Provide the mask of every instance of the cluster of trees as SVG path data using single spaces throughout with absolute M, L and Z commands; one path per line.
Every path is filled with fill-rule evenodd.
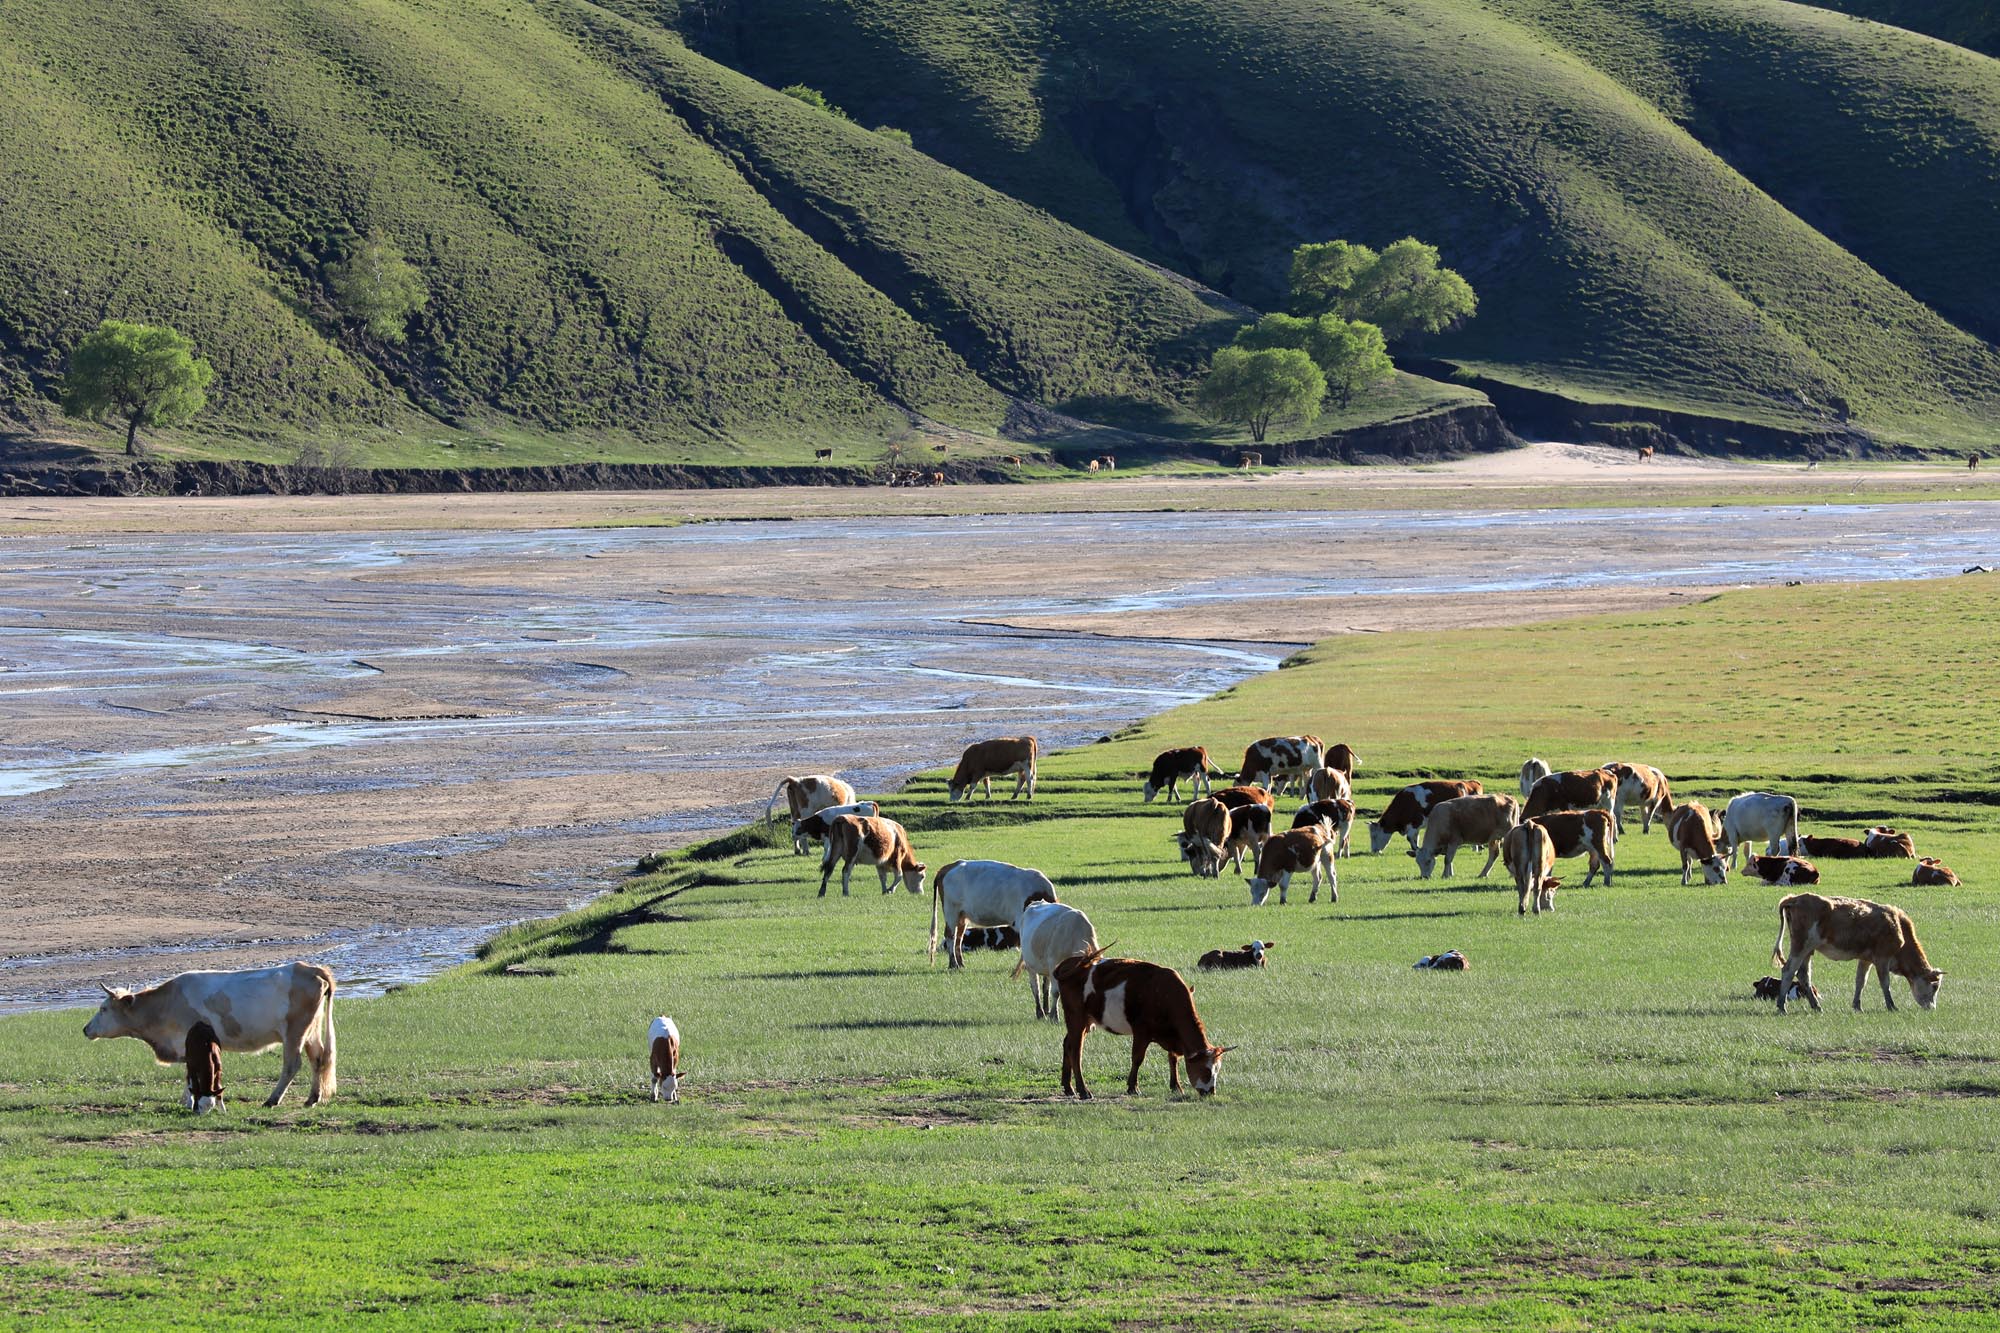
M 1294 252 L 1290 273 L 1290 313 L 1268 314 L 1239 330 L 1232 345 L 1218 350 L 1197 396 L 1201 408 L 1214 419 L 1247 424 L 1254 440 L 1262 442 L 1274 421 L 1314 421 L 1329 395 L 1343 408 L 1359 393 L 1394 372 L 1387 344 L 1410 336 L 1445 331 L 1476 311 L 1476 295 L 1461 274 L 1441 266 L 1437 248 L 1408 237 L 1379 251 L 1342 240 L 1301 246 Z

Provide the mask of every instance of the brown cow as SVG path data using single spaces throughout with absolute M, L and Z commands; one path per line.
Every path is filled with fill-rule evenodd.
M 932 486 L 940 486 L 946 484 L 946 474 L 940 471 L 934 471 L 929 474 L 928 484 Z
M 1346 744 L 1337 742 L 1327 749 L 1324 761 L 1325 767 L 1339 769 L 1351 780 L 1359 765 L 1358 755 Z
M 1553 911 L 1555 891 L 1562 881 L 1551 876 L 1556 858 L 1554 843 L 1547 829 L 1538 821 L 1527 821 L 1510 830 L 1503 842 L 1504 863 L 1516 882 L 1518 894 L 1518 914 L 1527 915 L 1531 905 L 1538 916 L 1544 910 Z
M 1004 455 L 1001 460 L 1004 465 L 1012 467 L 1019 467 L 1023 465 L 1023 461 L 1022 457 L 1013 455 Z
M 1637 451 L 1638 457 L 1638 461 L 1642 463 L 1652 461 L 1655 454 L 1654 446 L 1640 446 Z
M 1248 882 L 1251 904 L 1261 907 L 1273 885 L 1279 890 L 1281 906 L 1286 903 L 1290 878 L 1296 873 L 1310 871 L 1312 882 L 1308 903 L 1316 901 L 1321 872 L 1325 871 L 1331 902 L 1339 902 L 1337 872 L 1334 860 L 1334 837 L 1323 824 L 1315 824 L 1271 836 L 1258 852 L 1255 875 Z
M 909 893 L 923 893 L 925 865 L 915 859 L 905 829 L 899 824 L 887 818 L 845 815 L 835 820 L 826 835 L 822 865 L 822 881 L 817 896 L 826 896 L 834 861 L 842 861 L 842 896 L 849 896 L 852 869 L 857 859 L 877 869 L 883 894 L 891 893 L 898 876 Z
M 1173 800 L 1178 800 L 1178 785 L 1190 781 L 1195 791 L 1205 796 L 1212 794 L 1210 776 L 1214 770 L 1205 747 L 1192 746 L 1167 750 L 1156 756 L 1142 791 L 1145 802 L 1150 803 L 1163 791 Z
M 1197 877 L 1219 877 L 1222 861 L 1227 860 L 1232 831 L 1232 811 L 1223 803 L 1213 798 L 1202 798 L 1183 808 L 1183 831 L 1174 836 L 1182 856 Z M 1240 874 L 1240 852 L 1237 868 Z
M 1101 464 L 1099 459 L 1093 458 L 1087 461 L 1086 468 L 1087 472 L 1091 474 L 1096 474 L 1100 472 Z
M 1823 859 L 1855 859 L 1870 856 L 1867 844 L 1861 839 L 1834 836 L 1802 835 L 1800 841 L 1802 850 L 1812 857 Z
M 1352 800 L 1351 777 L 1342 770 L 1329 764 L 1321 767 L 1308 775 L 1304 787 L 1304 797 L 1308 801 L 1343 799 Z
M 1959 886 L 1961 882 L 1954 872 L 1937 857 L 1925 857 L 1920 859 L 1913 872 L 1912 884 L 1920 886 Z
M 1253 868 L 1272 832 L 1272 810 L 1267 805 L 1247 804 L 1231 810 L 1231 825 L 1230 834 L 1224 848 L 1238 874 L 1242 874 L 1242 858 L 1247 851 Z
M 305 1059 L 313 1064 L 313 1079 L 305 1105 L 313 1106 L 332 1096 L 337 1086 L 336 1047 L 332 1008 L 336 979 L 323 964 L 294 963 L 248 970 L 187 972 L 137 992 L 105 986 L 105 1000 L 83 1030 L 91 1040 L 131 1037 L 146 1042 L 159 1064 L 177 1064 L 185 1059 L 188 1034 L 200 1023 L 207 1022 L 223 1049 L 254 1054 L 282 1044 L 284 1058 L 278 1081 L 264 1105 L 278 1106 Z
M 1532 821 L 1543 826 L 1552 838 L 1555 856 L 1562 859 L 1588 855 L 1589 866 L 1583 885 L 1587 888 L 1601 869 L 1607 888 L 1613 883 L 1616 851 L 1616 825 L 1611 815 L 1601 809 L 1543 815 Z
M 187 1084 L 184 1104 L 198 1115 L 226 1109 L 220 1062 L 220 1042 L 214 1029 L 206 1020 L 196 1022 L 189 1030 L 186 1041 Z
M 1481 794 L 1454 798 L 1432 806 L 1425 819 L 1423 844 L 1411 853 L 1417 862 L 1421 878 L 1428 880 L 1440 854 L 1443 861 L 1443 878 L 1451 878 L 1456 851 L 1465 845 L 1486 846 L 1490 857 L 1478 875 L 1485 878 L 1500 857 L 1504 838 L 1520 821 L 1520 805 L 1511 795 Z
M 1868 829 L 1863 839 L 1868 855 L 1878 857 L 1897 857 L 1909 859 L 1917 859 L 1911 835 L 1883 826 Z
M 1080 1067 L 1084 1036 L 1094 1027 L 1132 1038 L 1132 1059 L 1127 1092 L 1136 1095 L 1138 1074 L 1149 1046 L 1158 1045 L 1168 1053 L 1170 1090 L 1181 1091 L 1177 1063 L 1185 1058 L 1193 1089 L 1202 1097 L 1214 1093 L 1217 1063 L 1229 1048 L 1210 1045 L 1195 1007 L 1190 989 L 1174 970 L 1137 959 L 1103 959 L 1101 949 L 1063 961 L 1053 973 L 1061 992 L 1067 1028 L 1063 1053 L 1062 1090 L 1084 1100 L 1090 1098 Z
M 1483 785 L 1477 780 L 1430 780 L 1406 786 L 1393 797 L 1382 815 L 1369 826 L 1371 852 L 1380 854 L 1398 832 L 1406 836 L 1414 854 L 1419 836 L 1431 807 L 1446 800 L 1483 793 Z
M 966 748 L 948 785 L 948 798 L 952 803 L 969 797 L 973 788 L 983 785 L 987 801 L 991 799 L 991 779 L 996 776 L 1017 775 L 1016 787 L 1008 800 L 1019 798 L 1025 789 L 1027 800 L 1033 801 L 1037 779 L 1037 741 L 1032 735 L 975 742 Z
M 1717 885 L 1727 882 L 1728 862 L 1715 845 L 1720 833 L 1720 823 L 1705 806 L 1698 802 L 1690 802 L 1674 809 L 1667 818 L 1666 829 L 1669 844 L 1681 854 L 1683 886 L 1691 882 L 1693 865 L 1701 864 L 1706 884 Z
M 1609 810 L 1613 808 L 1619 783 L 1618 777 L 1607 769 L 1587 770 L 1553 773 L 1535 783 L 1527 799 L 1523 817 L 1532 818 L 1550 812 L 1599 808 Z
M 680 1033 L 674 1019 L 663 1015 L 651 1020 L 648 1033 L 649 1063 L 652 1075 L 652 1101 L 678 1103 Z
M 1795 981 L 1803 984 L 1814 1012 L 1821 1010 L 1812 982 L 1810 962 L 1815 951 L 1834 961 L 1859 960 L 1852 1007 L 1860 1011 L 1862 994 L 1871 965 L 1877 970 L 1887 1009 L 1895 1010 L 1889 982 L 1892 973 L 1905 977 L 1921 1009 L 1935 1009 L 1943 972 L 1931 967 L 1908 915 L 1898 908 L 1858 899 L 1828 898 L 1813 894 L 1792 894 L 1778 903 L 1780 925 L 1772 961 L 1784 964 L 1777 1010 L 1786 1012 L 1786 988 Z M 1781 952 L 1789 929 L 1791 946 L 1789 957 Z
M 1233 809 L 1242 808 L 1251 805 L 1260 805 L 1268 809 L 1274 808 L 1274 796 L 1262 786 L 1250 785 L 1237 785 L 1212 793 L 1214 799 Z
M 1344 799 L 1314 801 L 1300 808 L 1295 815 L 1292 827 L 1297 828 L 1316 824 L 1326 827 L 1335 839 L 1337 857 L 1350 855 L 1349 842 L 1356 810 L 1353 801 Z
M 1787 855 L 1771 855 L 1751 853 L 1747 857 L 1746 868 L 1769 884 L 1780 886 L 1800 886 L 1820 883 L 1820 873 L 1811 861 Z

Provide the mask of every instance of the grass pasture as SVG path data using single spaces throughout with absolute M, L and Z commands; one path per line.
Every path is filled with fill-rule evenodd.
M 813 897 L 813 864 L 750 832 L 660 858 L 660 868 L 576 914 L 511 932 L 477 964 L 387 997 L 338 1005 L 342 1090 L 323 1110 L 257 1108 L 275 1059 L 230 1058 L 231 1113 L 195 1122 L 137 1042 L 84 1045 L 77 1011 L 0 1021 L 0 1317 L 8 1327 L 532 1326 L 1209 1328 L 1991 1328 L 2000 1311 L 2000 1161 L 1992 1131 L 2000 1081 L 2000 844 L 1990 834 L 2000 721 L 1986 690 L 2000 637 L 1991 584 L 1963 580 L 1746 592 L 1667 612 L 1469 632 L 1343 637 L 1217 697 L 1048 760 L 1035 806 L 947 807 L 935 773 L 892 802 L 927 862 L 991 855 L 1042 866 L 1119 950 L 1191 969 L 1204 948 L 1274 938 L 1270 970 L 1192 978 L 1213 1039 L 1234 1044 L 1215 1100 L 1169 1099 L 1158 1054 L 1124 1096 L 1125 1042 L 1096 1033 L 1084 1052 L 1096 1102 L 1058 1099 L 1059 1025 L 1037 1025 L 1003 958 L 973 954 L 963 975 L 925 966 L 925 904 L 857 875 L 854 897 Z M 1821 964 L 1827 1013 L 1779 1018 L 1747 995 L 1767 967 L 1779 889 L 1682 887 L 1661 833 L 1628 833 L 1615 888 L 1565 886 L 1553 918 L 1518 920 L 1501 879 L 1420 882 L 1400 852 L 1343 862 L 1341 902 L 1251 908 L 1238 880 L 1194 881 L 1169 858 L 1174 809 L 1140 804 L 1132 773 L 1164 745 L 1200 741 L 1221 758 L 1255 735 L 1301 729 L 1356 745 L 1363 810 L 1414 777 L 1469 772 L 1504 790 L 1529 752 L 1566 767 L 1623 756 L 1659 763 L 1682 796 L 1717 802 L 1752 784 L 1798 795 L 1810 832 L 1893 822 L 1961 872 L 1962 889 L 1912 889 L 1905 861 L 1827 863 L 1827 889 L 1905 906 L 1947 979 L 1938 1011 L 1846 1009 L 1851 968 Z M 644 1024 L 665 1010 L 687 1033 L 683 1105 L 645 1103 Z M 1413 973 L 1415 958 L 1451 946 L 1472 957 L 1467 975 Z

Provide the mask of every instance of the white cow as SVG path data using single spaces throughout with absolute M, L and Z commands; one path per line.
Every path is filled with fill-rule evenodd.
M 1767 855 L 1784 855 L 1797 851 L 1799 844 L 1799 816 L 1797 800 L 1787 796 L 1761 792 L 1746 792 L 1734 797 L 1726 808 L 1722 823 L 1722 848 L 1727 851 L 1731 868 L 1738 864 L 1739 852 L 1749 855 L 1744 849 L 1758 838 L 1767 840 Z
M 1539 757 L 1530 757 L 1521 767 L 1519 775 L 1520 788 L 1523 799 L 1530 795 L 1535 784 L 1552 773 L 1551 766 Z
M 1018 923 L 1021 957 L 1013 972 L 1016 977 L 1024 970 L 1030 972 L 1037 1019 L 1057 1017 L 1056 990 L 1053 973 L 1060 964 L 1070 958 L 1091 953 L 1098 948 L 1094 929 L 1088 918 L 1075 908 L 1059 903 L 1031 903 L 1022 910 Z
M 279 1081 L 264 1105 L 277 1106 L 299 1069 L 302 1055 L 313 1063 L 313 1084 L 305 1104 L 310 1107 L 331 1096 L 336 1088 L 335 1036 L 331 1008 L 335 985 L 333 974 L 321 964 L 294 963 L 252 970 L 187 972 L 140 992 L 104 987 L 106 998 L 83 1032 L 92 1040 L 131 1036 L 147 1043 L 160 1064 L 178 1064 L 186 1059 L 186 1038 L 194 1024 L 205 1021 L 214 1029 L 221 1050 L 258 1053 L 283 1044 L 284 1062 Z
M 853 802 L 816 811 L 793 821 L 792 835 L 795 854 L 806 854 L 814 842 L 823 842 L 834 819 L 847 814 L 869 817 L 879 816 L 879 804 L 873 800 Z
M 963 939 L 967 926 L 1016 926 L 1024 909 L 1031 903 L 1058 901 L 1053 884 L 1043 872 L 995 860 L 954 861 L 941 868 L 934 877 L 929 952 L 933 966 L 938 949 L 940 915 L 946 930 L 949 967 L 963 968 Z

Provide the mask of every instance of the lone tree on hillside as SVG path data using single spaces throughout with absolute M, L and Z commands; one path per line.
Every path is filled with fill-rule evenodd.
M 329 267 L 327 277 L 334 296 L 345 312 L 362 321 L 371 334 L 388 343 L 404 342 L 408 321 L 428 302 L 429 290 L 421 275 L 391 242 L 373 233 L 341 261 Z
M 1349 405 L 1357 392 L 1393 374 L 1393 365 L 1386 351 L 1384 335 L 1375 325 L 1359 320 L 1351 321 L 1329 314 L 1312 317 L 1270 314 L 1238 331 L 1234 345 L 1250 350 L 1296 349 L 1305 352 L 1324 375 L 1327 391 L 1341 407 Z
M 1272 422 L 1290 418 L 1308 423 L 1317 418 L 1327 389 L 1324 375 L 1305 352 L 1292 348 L 1253 350 L 1234 346 L 1218 349 L 1212 359 L 1210 372 L 1199 387 L 1198 400 L 1203 410 L 1216 420 L 1245 422 L 1255 441 L 1262 443 Z
M 172 426 L 188 420 L 206 405 L 205 389 L 215 377 L 211 363 L 195 355 L 192 341 L 171 328 L 108 319 L 84 338 L 70 357 L 62 406 L 67 414 L 96 421 L 121 417 L 127 425 L 126 454 L 137 456 L 139 427 Z
M 1478 300 L 1472 288 L 1458 272 L 1440 266 L 1438 248 L 1406 237 L 1378 253 L 1366 246 L 1343 241 L 1303 245 L 1294 250 L 1290 276 L 1293 312 L 1299 315 L 1331 314 L 1376 325 L 1388 341 L 1397 341 L 1413 333 L 1437 333 L 1455 326 L 1475 313 Z

